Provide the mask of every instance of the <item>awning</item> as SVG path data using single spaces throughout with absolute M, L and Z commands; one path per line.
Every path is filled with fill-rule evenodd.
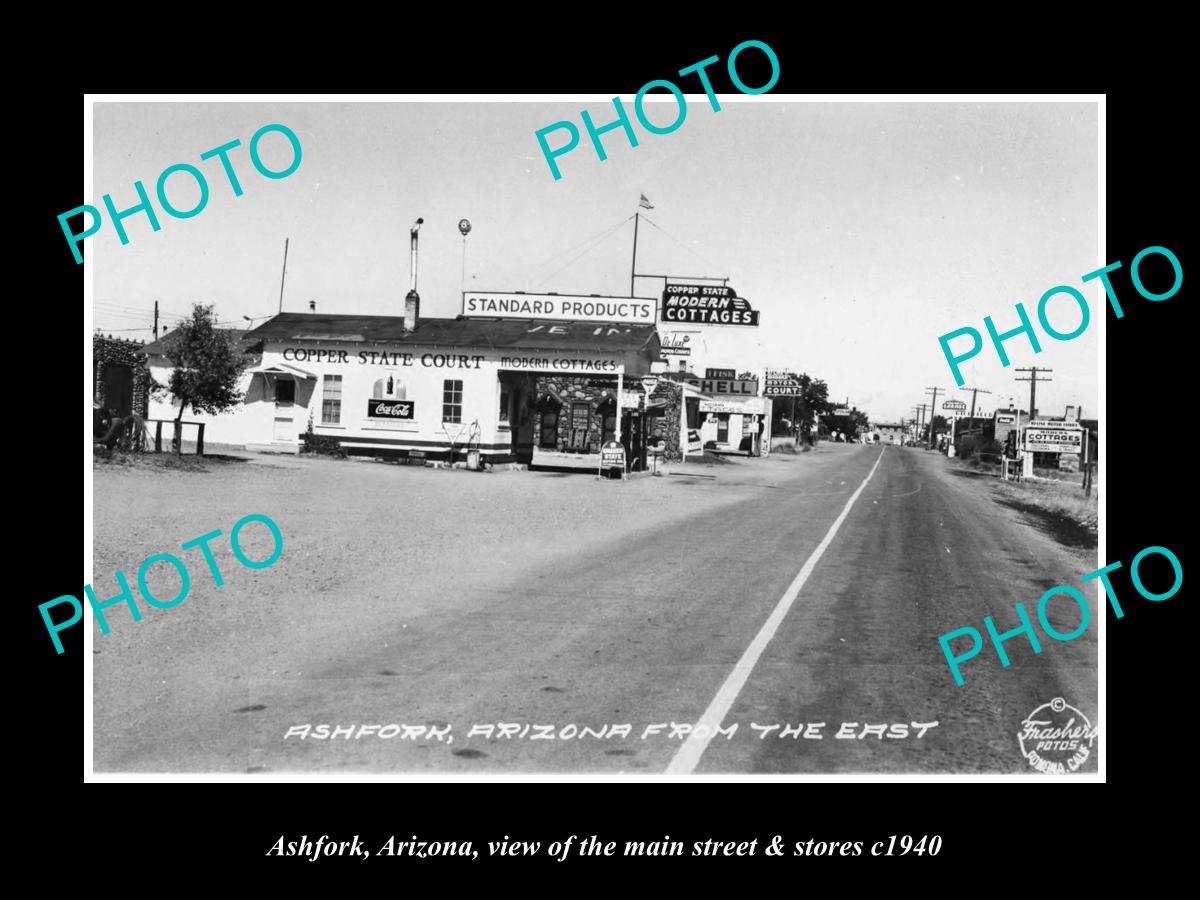
M 259 366 L 248 369 L 251 374 L 261 374 L 268 375 L 298 377 L 306 379 L 314 379 L 318 376 L 312 373 L 294 366 L 283 363 L 276 363 L 269 366 Z
M 720 398 L 705 396 L 699 400 L 698 411 L 703 412 L 760 415 L 764 413 L 763 397 L 750 397 L 740 398 L 736 397 Z

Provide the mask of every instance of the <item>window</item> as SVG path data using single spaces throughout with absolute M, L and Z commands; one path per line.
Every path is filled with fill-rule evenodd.
M 510 412 L 509 410 L 511 397 L 510 390 L 506 385 L 500 384 L 499 407 L 499 414 L 498 421 L 502 424 L 507 424 L 510 420 Z
M 443 399 L 443 423 L 462 423 L 462 404 L 463 384 L 462 380 L 444 380 Z
M 566 449 L 571 452 L 587 452 L 589 430 L 592 413 L 591 405 L 586 402 L 572 402 L 570 408 L 570 430 L 569 443 Z
M 386 378 L 377 379 L 374 383 L 372 391 L 372 399 L 385 399 L 406 400 L 406 387 L 403 381 L 392 374 L 388 374 Z
M 552 450 L 557 449 L 558 433 L 559 407 L 555 406 L 544 409 L 541 415 L 540 434 L 540 446 Z
M 294 380 L 289 377 L 277 377 L 275 397 L 277 403 L 291 404 L 295 402 L 296 385 Z
M 333 425 L 340 424 L 340 414 L 342 387 L 342 375 L 325 375 L 323 380 L 322 425 Z

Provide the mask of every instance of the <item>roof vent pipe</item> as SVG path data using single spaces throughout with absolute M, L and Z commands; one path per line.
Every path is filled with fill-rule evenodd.
M 419 305 L 420 299 L 417 291 L 418 249 L 418 232 L 424 218 L 418 218 L 410 230 L 411 266 L 411 275 L 410 290 L 406 296 L 404 306 L 404 330 L 410 332 L 417 330 L 419 318 Z

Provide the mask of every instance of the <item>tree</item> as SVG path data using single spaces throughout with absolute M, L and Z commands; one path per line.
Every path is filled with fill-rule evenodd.
M 817 415 L 824 415 L 835 407 L 828 401 L 828 387 L 823 380 L 812 378 L 805 373 L 797 375 L 789 371 L 788 376 L 799 384 L 796 396 L 778 397 L 773 400 L 773 415 L 778 418 L 786 418 L 793 423 L 793 429 L 799 424 L 801 436 L 808 433 L 808 429 Z M 792 414 L 793 408 L 795 412 L 794 421 Z
M 841 432 L 847 440 L 855 440 L 860 433 L 869 429 L 869 417 L 854 406 L 846 415 L 826 415 L 824 421 L 829 430 Z M 838 408 L 830 405 L 830 410 Z
M 167 389 L 180 404 L 175 428 L 174 447 L 176 453 L 181 453 L 181 423 L 185 410 L 190 406 L 194 412 L 210 414 L 219 413 L 238 405 L 244 396 L 237 388 L 238 379 L 249 362 L 238 348 L 238 339 L 234 332 L 214 328 L 213 307 L 197 304 L 193 305 L 191 318 L 179 325 L 169 338 L 164 338 L 168 357 L 175 366 L 169 377 Z
M 932 443 L 932 437 L 943 431 L 949 432 L 949 424 L 947 419 L 940 415 L 934 415 L 931 422 L 926 424 L 922 440 L 928 443 Z
M 847 432 L 850 438 L 857 438 L 861 434 L 870 430 L 869 417 L 863 412 L 854 407 L 851 410 Z

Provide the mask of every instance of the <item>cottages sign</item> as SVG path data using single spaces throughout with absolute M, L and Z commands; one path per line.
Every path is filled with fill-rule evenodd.
M 737 296 L 733 288 L 728 286 L 706 286 L 675 284 L 667 284 L 663 294 L 661 317 L 662 322 L 717 325 L 759 326 L 759 313 L 751 308 L 747 299 Z

